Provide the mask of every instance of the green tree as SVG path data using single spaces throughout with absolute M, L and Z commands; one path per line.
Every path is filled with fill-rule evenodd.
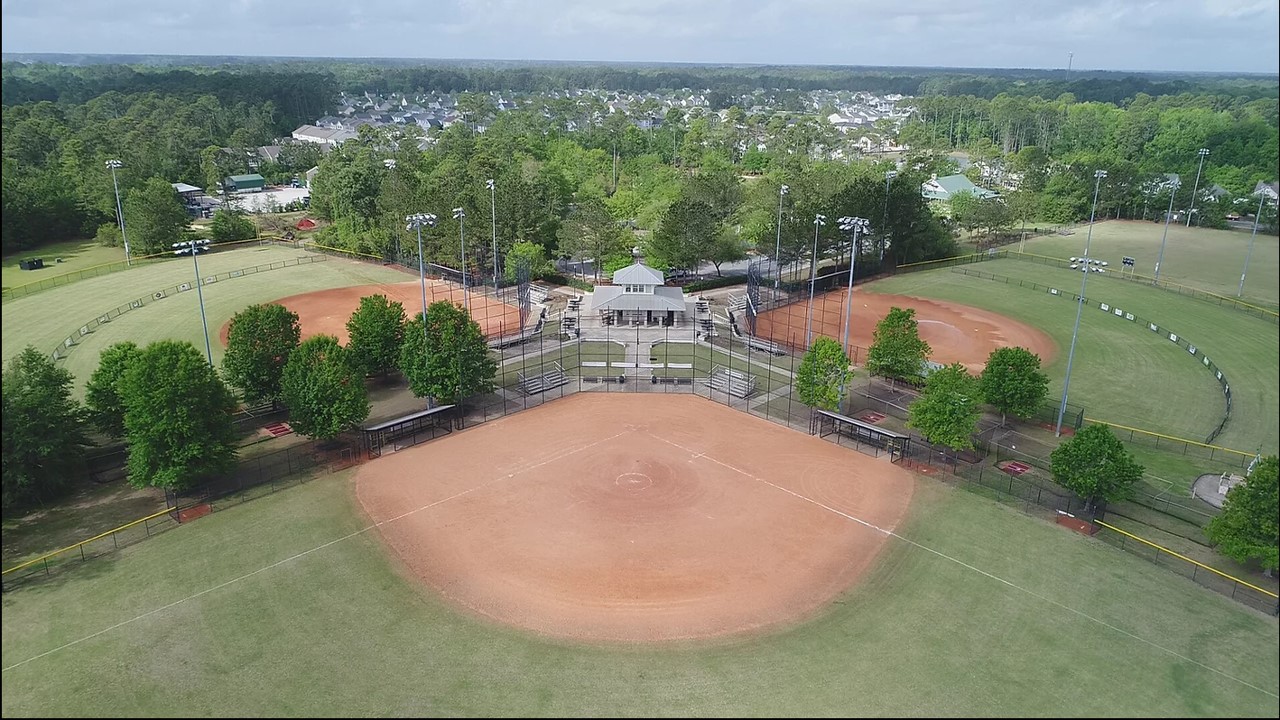
M 972 437 L 981 416 L 980 404 L 981 394 L 978 379 L 968 373 L 962 365 L 957 363 L 932 372 L 928 377 L 920 397 L 908 407 L 908 426 L 917 429 L 931 442 L 945 445 L 956 450 L 973 448 Z
M 517 269 L 521 262 L 527 262 L 529 269 L 529 277 L 533 279 L 550 272 L 552 268 L 543 246 L 532 242 L 517 242 L 512 246 L 505 259 L 505 276 L 508 282 L 517 282 Z
M 229 324 L 227 348 L 223 361 L 223 368 L 229 382 L 242 391 L 245 401 L 250 404 L 267 401 L 275 402 L 279 398 L 281 387 L 281 376 L 289 355 L 299 345 L 301 334 L 298 315 L 279 304 L 260 304 L 250 306 L 233 316 Z
M 214 213 L 210 226 L 210 232 L 214 242 L 232 242 L 245 240 L 255 237 L 257 231 L 253 222 L 241 212 L 233 209 L 221 208 Z
M 868 351 L 866 366 L 869 373 L 895 379 L 902 379 L 914 382 L 920 378 L 924 364 L 931 351 L 930 345 L 920 338 L 914 308 L 891 307 L 890 311 L 877 325 L 873 335 L 873 342 Z
M 489 353 L 487 343 L 478 324 L 459 306 L 447 301 L 439 301 L 428 305 L 425 332 L 421 313 L 407 324 L 400 359 L 400 369 L 408 379 L 410 387 L 416 397 L 428 397 L 440 402 L 458 402 L 473 395 L 491 391 L 498 366 Z
M 853 375 L 848 358 L 839 342 L 827 337 L 818 337 L 805 353 L 796 376 L 796 386 L 801 402 L 811 407 L 833 411 L 838 410 L 845 396 L 848 385 Z
M 991 351 L 980 377 L 982 394 L 986 401 L 1002 413 L 1002 426 L 1008 413 L 1024 419 L 1028 418 L 1043 405 L 1048 394 L 1048 376 L 1041 371 L 1041 361 L 1039 356 L 1024 348 L 1018 347 L 1004 347 Z
M 289 411 L 290 424 L 298 432 L 308 437 L 319 439 L 330 439 L 356 426 L 368 417 L 370 407 L 360 369 L 354 364 L 351 353 L 340 345 L 335 337 L 321 334 L 313 337 L 300 344 L 291 354 L 284 368 L 281 385 L 282 400 Z
M 173 243 L 179 241 L 183 230 L 189 226 L 190 219 L 172 186 L 162 178 L 152 176 L 142 187 L 129 192 L 124 207 L 127 235 L 130 241 L 132 252 L 136 255 L 162 253 L 168 251 Z
M 674 268 L 696 270 L 702 261 L 710 256 L 718 231 L 718 227 L 710 206 L 702 201 L 682 197 L 672 205 L 664 215 L 660 225 L 650 238 L 647 247 L 654 256 Z
M 397 367 L 401 347 L 403 343 L 406 316 L 402 303 L 389 301 L 385 295 L 377 294 L 361 298 L 359 306 L 346 322 L 349 338 L 347 346 L 351 363 L 362 375 L 381 375 L 389 372 Z
M 235 434 L 231 418 L 237 404 L 231 392 L 197 348 L 187 342 L 159 341 L 144 348 L 130 364 L 118 382 L 118 390 L 125 409 L 125 437 L 129 455 L 129 482 L 136 487 L 185 488 L 231 469 L 235 456 Z
M 1117 502 L 1131 497 L 1134 484 L 1141 479 L 1144 469 L 1105 424 L 1087 425 L 1051 453 L 1051 471 L 1056 482 L 1086 499 L 1086 511 L 1090 511 L 1098 501 Z
M 89 412 L 88 418 L 102 432 L 113 437 L 122 437 L 125 431 L 124 420 L 124 406 L 118 390 L 118 382 L 130 365 L 140 353 L 140 348 L 133 342 L 126 341 L 111 345 L 100 354 L 98 367 L 87 382 L 85 393 L 85 404 Z
M 1244 482 L 1229 491 L 1221 514 L 1211 520 L 1205 532 L 1222 553 L 1242 563 L 1256 557 L 1268 575 L 1276 570 L 1280 560 L 1280 462 L 1274 454 L 1260 461 Z
M 8 363 L 3 372 L 2 391 L 3 408 L 2 441 L 2 491 L 0 497 L 5 508 L 49 498 L 68 485 L 82 467 L 85 447 L 89 444 L 85 437 L 82 410 L 71 394 L 72 375 L 34 347 L 28 346 Z
M 599 277 L 601 265 L 604 259 L 624 251 L 627 246 L 622 231 L 602 201 L 592 198 L 581 202 L 560 227 L 558 238 L 560 252 L 569 257 L 593 261 L 595 277 Z

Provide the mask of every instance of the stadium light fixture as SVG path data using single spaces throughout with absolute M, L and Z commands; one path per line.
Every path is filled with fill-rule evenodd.
M 200 251 L 207 250 L 210 241 L 205 239 L 176 242 L 171 245 L 177 254 L 189 251 L 193 260 L 194 278 L 198 296 L 198 301 L 204 334 L 207 362 L 213 368 L 210 339 L 202 292 L 202 281 L 198 267 L 197 255 Z
M 469 309 L 469 303 L 467 285 L 467 275 L 465 255 L 465 239 L 464 226 L 465 212 L 462 207 L 455 207 L 452 212 L 453 218 L 459 221 L 460 237 L 460 268 L 463 293 L 463 305 L 464 309 Z
M 1176 193 L 1180 186 L 1180 180 L 1176 177 L 1169 180 L 1170 192 L 1170 200 L 1169 207 L 1167 211 L 1161 245 L 1154 272 L 1153 284 L 1158 284 L 1160 276 L 1162 261 L 1167 239 L 1167 235 L 1172 214 L 1172 210 Z
M 492 237 L 493 275 L 493 279 L 495 295 L 498 291 L 499 281 L 499 266 L 496 242 L 496 184 L 494 179 L 488 179 L 485 183 L 491 194 Z
M 851 319 L 853 308 L 852 289 L 857 257 L 859 249 L 859 234 L 868 232 L 870 228 L 869 221 L 865 218 L 850 216 L 844 216 L 838 219 L 839 229 L 844 232 L 852 231 L 853 235 L 850 255 L 851 261 L 846 296 L 846 310 L 844 320 L 843 338 L 845 353 L 852 360 L 850 341 Z
M 813 250 L 811 256 L 810 289 L 810 293 L 807 317 L 806 322 L 806 350 L 812 343 L 812 320 L 816 274 L 817 248 L 819 232 L 820 227 L 825 226 L 826 222 L 826 216 L 822 214 L 816 214 L 813 222 L 815 229 Z
M 1078 334 L 1083 306 L 1085 301 L 1085 292 L 1090 270 L 1090 266 L 1086 264 L 1083 269 L 1083 276 L 1081 289 L 1077 302 L 1077 313 L 1070 347 L 1062 397 L 1056 423 L 1055 436 L 1061 437 L 1062 423 L 1066 407 L 1073 360 Z M 1089 228 L 1087 236 L 1084 257 L 1089 257 L 1089 251 L 1092 232 L 1094 222 L 1101 179 L 1105 178 L 1108 173 L 1104 170 L 1095 170 L 1095 190 Z
M 781 272 L 781 267 L 779 258 L 780 254 L 780 241 L 783 203 L 783 199 L 789 192 L 789 186 L 784 184 L 779 187 L 779 204 L 778 208 L 777 233 L 775 247 L 775 255 L 773 259 L 777 275 L 775 278 L 775 290 L 779 289 Z
M 1247 252 L 1245 262 L 1240 281 L 1237 296 L 1238 298 L 1242 297 L 1244 283 L 1254 244 L 1266 198 L 1265 194 L 1259 193 L 1259 204 L 1258 209 L 1255 215 L 1255 219 Z
M 1205 157 L 1211 153 L 1208 148 L 1201 148 L 1196 152 L 1199 156 L 1199 163 L 1195 182 L 1191 199 L 1191 203 L 1188 214 L 1186 227 L 1190 227 L 1191 221 L 1195 208 L 1196 195 L 1198 191 L 1198 184 L 1203 166 Z
M 888 220 L 889 200 L 890 186 L 892 179 L 896 178 L 899 173 L 895 170 L 885 171 L 886 187 L 884 214 L 881 230 L 880 229 L 881 236 L 879 244 L 879 265 L 883 266 L 883 259 L 886 246 L 884 234 L 888 232 Z
M 421 294 L 424 336 L 426 332 L 426 316 L 427 308 L 425 288 L 425 278 L 424 255 L 422 241 L 422 227 L 434 227 L 437 223 L 437 216 L 429 213 L 417 213 L 406 216 L 406 230 L 416 230 L 417 236 Z
M 105 165 L 111 172 L 115 194 L 118 222 L 120 230 L 122 234 L 122 240 L 126 257 L 126 263 L 127 267 L 131 267 L 131 255 L 129 242 L 127 238 L 126 228 L 122 210 L 116 174 L 117 169 L 123 168 L 123 163 L 117 159 L 106 160 Z

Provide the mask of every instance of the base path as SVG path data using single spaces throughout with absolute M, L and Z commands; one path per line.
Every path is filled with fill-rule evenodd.
M 346 345 L 348 338 L 346 324 L 351 315 L 358 307 L 361 297 L 379 294 L 403 305 L 407 316 L 411 319 L 421 313 L 422 293 L 418 280 L 407 282 L 357 286 L 318 291 L 281 298 L 273 301 L 286 307 L 299 315 L 303 340 L 318 334 L 329 334 L 337 337 L 340 343 Z M 520 309 L 479 293 L 468 293 L 468 301 L 471 314 L 488 338 L 520 332 Z M 461 287 L 443 281 L 426 280 L 426 300 L 428 304 L 442 300 L 448 300 L 462 306 L 463 296 Z M 220 329 L 221 343 L 226 346 L 229 327 L 229 322 Z
M 454 603 L 489 618 L 547 635 L 584 640 L 640 642 L 704 638 L 795 624 L 821 610 L 866 572 L 909 506 L 914 477 L 900 467 L 693 396 L 582 393 L 368 462 L 357 474 L 357 497 L 389 546 L 413 573 Z
M 1043 365 L 1048 365 L 1057 353 L 1056 343 L 1041 330 L 990 311 L 944 301 L 907 296 L 870 293 L 855 289 L 853 293 L 850 338 L 851 343 L 864 349 L 872 345 L 875 325 L 886 316 L 892 307 L 915 308 L 921 338 L 931 346 L 930 360 L 944 364 L 961 363 L 971 372 L 981 372 L 992 349 L 1019 345 L 1040 356 Z M 798 348 L 805 346 L 808 302 L 804 301 L 762 313 L 757 321 L 757 335 Z M 847 310 L 845 290 L 834 290 L 815 297 L 812 324 L 813 338 L 823 335 L 843 342 L 844 314 Z

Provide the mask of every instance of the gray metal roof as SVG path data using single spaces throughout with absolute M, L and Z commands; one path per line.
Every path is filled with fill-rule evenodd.
M 686 306 L 683 292 L 680 288 L 670 287 L 656 287 L 653 293 L 625 293 L 623 287 L 615 286 L 597 286 L 592 296 L 590 307 L 592 311 L 605 310 L 675 311 L 686 312 Z
M 616 285 L 625 285 L 629 284 L 640 285 L 663 285 L 665 281 L 663 274 L 657 270 L 637 261 L 636 263 L 614 272 L 612 276 L 612 282 Z

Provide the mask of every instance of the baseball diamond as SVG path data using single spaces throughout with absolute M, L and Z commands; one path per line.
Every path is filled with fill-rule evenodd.
M 542 634 L 583 640 L 635 642 L 703 638 L 786 626 L 818 613 L 866 572 L 910 505 L 913 475 L 897 466 L 690 395 L 601 395 L 584 393 L 384 457 L 360 469 L 356 495 L 383 538 L 413 574 L 466 610 Z

